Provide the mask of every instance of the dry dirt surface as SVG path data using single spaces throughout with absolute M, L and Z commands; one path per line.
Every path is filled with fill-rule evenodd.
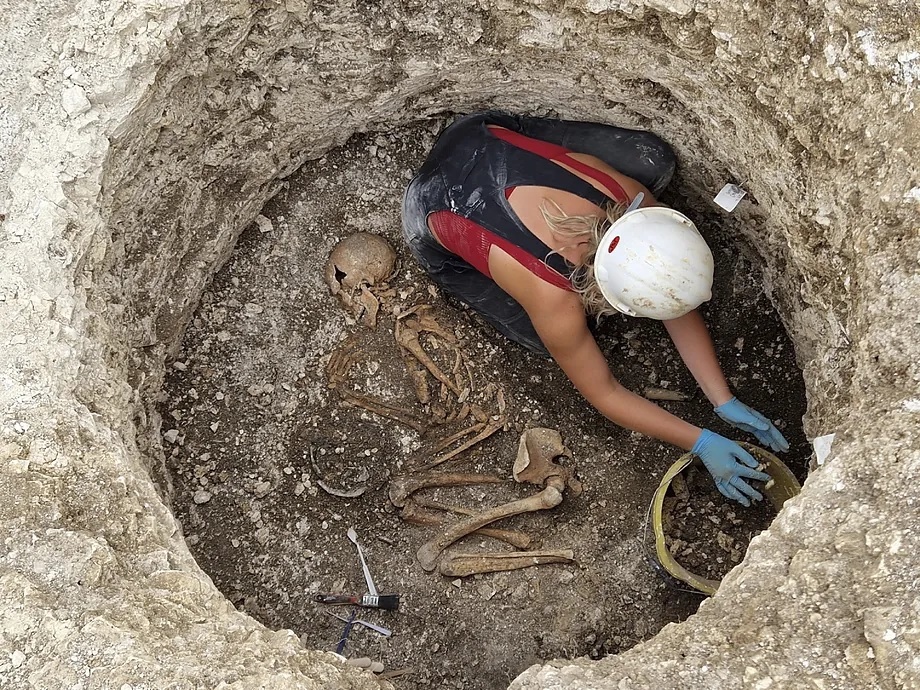
M 294 629 L 308 647 L 334 650 L 344 625 L 311 599 L 316 592 L 366 592 L 355 546 L 345 537 L 349 526 L 357 531 L 379 590 L 403 597 L 399 611 L 360 610 L 360 618 L 393 630 L 388 638 L 361 626 L 353 630 L 344 655 L 381 661 L 388 672 L 407 671 L 393 681 L 401 688 L 498 689 L 531 664 L 557 657 L 600 656 L 625 650 L 694 612 L 702 597 L 670 583 L 650 564 L 645 533 L 647 508 L 661 476 L 682 451 L 608 423 L 580 398 L 556 366 L 504 340 L 457 303 L 439 294 L 416 266 L 401 241 L 399 211 L 403 189 L 446 120 L 440 119 L 391 132 L 362 135 L 297 172 L 241 238 L 232 258 L 216 276 L 184 338 L 162 396 L 163 442 L 171 475 L 167 491 L 196 559 L 233 603 L 270 627 Z M 576 562 L 454 579 L 423 571 L 414 555 L 435 529 L 407 524 L 387 498 L 389 481 L 430 461 L 435 440 L 474 422 L 471 413 L 459 422 L 436 425 L 424 435 L 409 426 L 346 403 L 330 384 L 328 370 L 344 352 L 351 353 L 340 377 L 352 391 L 384 401 L 427 424 L 464 406 L 432 385 L 432 403 L 420 405 L 395 336 L 396 315 L 420 303 L 432 305 L 431 316 L 456 338 L 468 389 L 466 407 L 477 406 L 491 419 L 503 409 L 504 427 L 482 443 L 436 469 L 487 473 L 503 479 L 502 483 L 431 491 L 426 496 L 474 510 L 537 493 L 537 487 L 514 484 L 510 473 L 521 431 L 538 425 L 560 430 L 585 491 L 550 511 L 516 516 L 497 525 L 527 532 L 547 549 L 573 548 Z M 734 241 L 720 234 L 718 220 L 665 195 L 663 200 L 691 213 L 713 245 L 717 268 L 715 298 L 704 310 L 727 375 L 738 396 L 774 420 L 792 444 L 784 459 L 802 480 L 810 451 L 801 429 L 805 392 L 790 343 L 761 288 L 759 277 Z M 684 368 L 659 323 L 613 317 L 599 329 L 598 340 L 620 382 L 636 391 L 654 386 L 692 393 L 691 401 L 661 403 L 685 419 L 741 439 L 718 420 Z M 398 254 L 397 271 L 388 284 L 375 330 L 358 323 L 330 294 L 321 274 L 334 243 L 358 230 L 388 237 Z M 510 548 L 476 535 L 452 548 L 466 552 Z M 421 341 L 447 369 L 452 366 L 438 338 Z M 361 491 L 349 499 L 325 491 Z

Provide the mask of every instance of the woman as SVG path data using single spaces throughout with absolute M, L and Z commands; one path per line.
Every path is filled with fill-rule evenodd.
M 744 479 L 768 480 L 769 476 L 754 469 L 758 462 L 735 442 L 684 421 L 621 386 L 613 376 L 588 326 L 588 318 L 619 312 L 662 320 L 683 360 L 721 418 L 779 452 L 789 449 L 787 441 L 767 419 L 734 397 L 719 366 L 707 328 L 695 308 L 711 297 L 712 254 L 690 219 L 656 203 L 654 196 L 666 188 L 677 162 L 669 146 L 651 133 L 590 123 L 519 117 L 493 112 L 462 117 L 443 132 L 405 195 L 403 211 L 404 234 L 414 255 L 438 285 L 472 307 L 503 334 L 531 350 L 553 358 L 584 397 L 610 421 L 694 452 L 701 458 L 722 494 L 747 506 L 763 496 Z

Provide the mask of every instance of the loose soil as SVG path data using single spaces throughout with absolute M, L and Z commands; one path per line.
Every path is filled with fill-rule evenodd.
M 668 582 L 652 565 L 646 541 L 648 505 L 662 474 L 683 451 L 610 424 L 581 398 L 553 363 L 525 352 L 438 291 L 412 261 L 401 240 L 399 212 L 403 189 L 446 121 L 440 119 L 390 132 L 358 136 L 297 172 L 262 212 L 266 218 L 245 230 L 232 257 L 214 279 L 186 333 L 163 392 L 160 409 L 172 486 L 166 489 L 193 553 L 220 589 L 239 608 L 270 627 L 294 629 L 309 648 L 333 650 L 344 626 L 311 598 L 316 592 L 365 592 L 364 577 L 346 529 L 355 527 L 380 592 L 403 595 L 399 611 L 361 610 L 362 618 L 393 630 L 390 639 L 359 626 L 352 634 L 344 653 L 382 661 L 388 670 L 412 669 L 394 682 L 401 688 L 500 689 L 528 666 L 556 657 L 601 656 L 623 651 L 694 612 L 702 597 Z M 432 413 L 419 404 L 394 335 L 394 312 L 429 303 L 438 322 L 455 334 L 473 382 L 469 400 L 493 415 L 503 392 L 506 428 L 439 469 L 488 473 L 507 479 L 504 483 L 430 492 L 438 500 L 477 509 L 534 493 L 536 489 L 509 481 L 519 435 L 528 426 L 560 429 L 585 490 L 549 512 L 521 515 L 496 526 L 529 532 L 547 548 L 574 548 L 577 564 L 543 566 L 454 580 L 421 570 L 414 553 L 434 531 L 405 523 L 387 499 L 388 481 L 430 458 L 431 440 L 405 425 L 344 403 L 326 380 L 330 356 L 347 342 L 357 356 L 347 374 L 350 387 L 423 417 Z M 792 444 L 784 459 L 802 479 L 810 452 L 800 421 L 805 409 L 804 385 L 789 341 L 761 287 L 759 275 L 710 210 L 688 208 L 683 199 L 665 194 L 662 200 L 692 214 L 713 246 L 717 268 L 714 300 L 703 309 L 728 379 L 740 398 L 774 420 Z M 660 403 L 675 414 L 728 436 L 744 439 L 713 415 L 659 323 L 623 317 L 606 320 L 596 337 L 618 379 L 629 388 L 664 387 L 693 394 L 691 401 Z M 390 239 L 400 258 L 376 330 L 364 328 L 331 297 L 321 275 L 326 258 L 336 241 L 356 231 L 373 231 Z M 474 536 L 455 547 L 462 551 L 503 549 L 500 543 Z M 355 499 L 329 495 L 318 483 L 342 489 L 367 486 Z M 437 428 L 437 437 L 460 426 Z
M 768 527 L 777 514 L 770 500 L 754 501 L 746 508 L 726 499 L 718 490 L 706 470 L 690 465 L 672 483 L 676 495 L 665 497 L 662 514 L 666 546 L 676 561 L 689 571 L 704 578 L 719 581 L 735 566 L 740 563 L 752 538 Z M 763 493 L 762 482 L 751 482 L 754 487 Z

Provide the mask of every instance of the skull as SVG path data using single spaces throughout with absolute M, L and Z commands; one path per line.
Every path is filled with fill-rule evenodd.
M 389 243 L 378 235 L 362 232 L 358 232 L 340 241 L 331 252 L 325 270 L 325 281 L 333 295 L 337 295 L 343 290 L 350 294 L 364 286 L 371 286 L 384 281 L 393 273 L 396 255 Z
M 371 328 L 375 328 L 379 302 L 368 288 L 386 280 L 394 271 L 396 255 L 392 248 L 386 240 L 375 234 L 359 232 L 341 241 L 333 248 L 325 268 L 324 279 L 332 294 L 337 296 L 347 309 L 351 310 L 360 321 Z

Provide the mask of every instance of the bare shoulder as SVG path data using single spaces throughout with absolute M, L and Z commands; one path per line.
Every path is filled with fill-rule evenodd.
M 579 296 L 575 293 L 552 284 L 531 273 L 528 269 L 498 247 L 492 247 L 489 258 L 489 266 L 494 281 L 504 290 L 521 304 L 532 320 L 538 320 L 544 313 L 559 316 L 563 314 L 578 313 L 583 317 L 583 307 Z

